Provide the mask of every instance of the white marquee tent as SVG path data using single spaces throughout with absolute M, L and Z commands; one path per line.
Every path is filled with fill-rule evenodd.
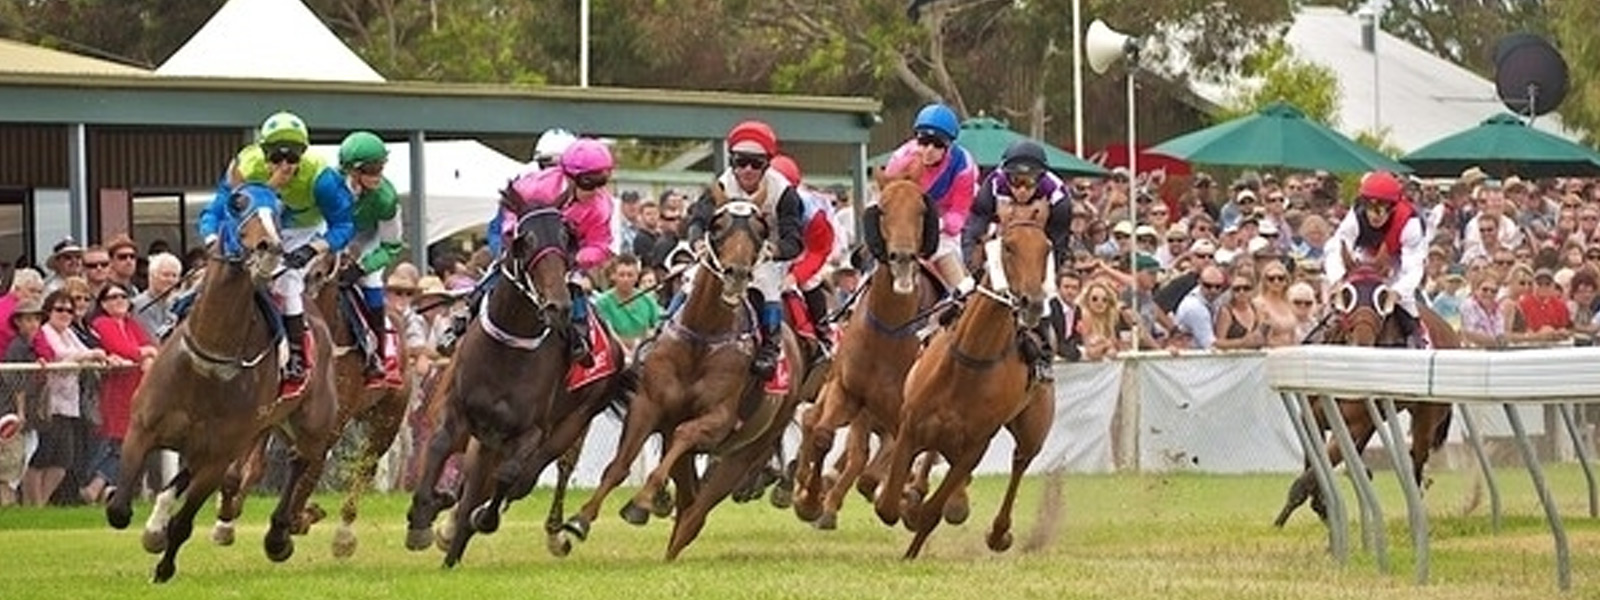
M 155 71 L 158 76 L 231 77 L 301 80 L 379 82 L 386 80 L 345 45 L 301 0 L 230 0 L 170 58 Z M 462 229 L 482 224 L 493 214 L 501 187 L 524 167 L 521 163 L 474 140 L 426 142 L 425 149 L 426 218 L 425 233 L 430 244 Z M 391 143 L 387 174 L 403 196 L 410 193 L 410 155 L 408 143 Z M 293 42 L 268 47 L 239 40 L 261 39 L 264 31 Z M 331 157 L 337 150 L 321 147 L 319 151 Z M 315 115 L 304 115 L 315 128 Z

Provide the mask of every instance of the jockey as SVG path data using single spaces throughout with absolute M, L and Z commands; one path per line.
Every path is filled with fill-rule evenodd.
M 774 375 L 777 364 L 783 315 L 780 293 L 791 261 L 800 255 L 804 246 L 802 234 L 802 201 L 789 180 L 768 166 L 778 153 L 778 140 L 771 126 L 759 121 L 744 121 L 734 126 L 725 139 L 730 155 L 730 165 L 716 181 L 730 200 L 755 200 L 752 196 L 765 186 L 767 193 L 764 206 L 760 207 L 773 225 L 767 245 L 771 253 L 753 269 L 751 288 L 759 297 L 760 344 L 752 360 L 751 371 L 764 380 Z M 686 239 L 700 245 L 714 216 L 712 197 L 707 193 L 689 209 Z
M 386 355 L 384 273 L 385 269 L 399 262 L 404 249 L 402 224 L 397 192 L 383 172 L 388 156 L 388 151 L 383 141 L 372 132 L 358 131 L 347 136 L 340 145 L 338 159 L 348 187 L 355 197 L 353 216 L 355 231 L 352 243 L 358 253 L 355 260 L 341 275 L 341 284 L 360 287 L 365 308 L 364 317 L 375 336 L 375 344 L 371 347 L 364 373 L 367 387 L 372 388 L 399 384 L 400 373 L 386 373 L 384 367 Z
M 577 270 L 569 275 L 569 288 L 572 294 L 570 320 L 573 334 L 569 338 L 569 353 L 572 361 L 585 367 L 593 367 L 594 361 L 589 341 L 588 302 L 584 289 L 577 283 L 580 273 L 602 266 L 611 256 L 611 221 L 613 213 L 613 201 L 607 186 L 615 165 L 612 155 L 604 143 L 592 138 L 579 138 L 566 148 L 552 167 L 522 175 L 510 183 L 511 192 L 524 204 L 558 209 L 575 237 L 573 243 L 577 250 L 572 263 Z M 515 215 L 503 208 L 499 212 L 500 231 L 490 238 L 490 250 L 497 254 L 514 237 L 517 220 Z
M 835 237 L 832 203 L 809 187 L 802 185 L 802 176 L 798 164 L 788 155 L 777 155 L 771 161 L 771 168 L 788 179 L 802 201 L 803 249 L 799 258 L 792 263 L 784 286 L 801 290 L 809 318 L 819 343 L 825 347 L 829 345 L 829 328 L 823 321 L 828 311 L 827 292 L 823 288 L 823 267 L 834 249 Z
M 1057 289 L 1057 265 L 1071 257 L 1069 243 L 1072 212 L 1072 205 L 1066 184 L 1050 170 L 1043 147 L 1031 141 L 1019 140 L 1008 147 L 1003 154 L 1000 166 L 984 180 L 975 198 L 962 235 L 962 251 L 970 260 L 978 243 L 988 234 L 991 224 L 999 224 L 1002 212 L 1043 202 L 1047 210 L 1045 229 L 1053 248 L 1051 259 L 1046 266 L 1046 292 L 1053 297 Z M 1049 321 L 1042 321 L 1033 332 L 1037 337 L 1023 336 L 1026 345 L 1023 354 L 1032 362 L 1035 378 L 1051 379 L 1053 355 Z
M 1422 281 L 1428 252 L 1427 241 L 1424 236 L 1422 215 L 1404 195 L 1401 181 L 1389 172 L 1371 172 L 1363 177 L 1354 209 L 1348 212 L 1327 244 L 1324 255 L 1324 277 L 1329 291 L 1335 289 L 1345 276 L 1348 266 L 1343 263 L 1342 247 L 1348 247 L 1354 257 L 1369 258 L 1382 254 L 1397 259 L 1397 268 L 1391 268 L 1387 286 L 1399 295 L 1396 309 L 1392 315 L 1413 347 L 1427 347 L 1426 329 L 1421 320 L 1416 295 Z
M 962 231 L 976 192 L 978 177 L 978 163 L 967 150 L 955 144 L 960 131 L 959 121 L 954 111 L 943 104 L 935 103 L 921 108 L 914 122 L 915 137 L 894 151 L 885 169 L 888 174 L 902 173 L 919 162 L 923 170 L 920 182 L 934 214 L 938 215 L 938 245 L 931 257 L 952 298 L 959 300 L 974 289 L 975 281 L 964 267 L 960 257 Z M 866 222 L 876 222 L 878 207 L 867 208 L 863 216 Z M 875 227 L 869 226 L 862 233 L 870 238 L 880 235 Z M 869 241 L 868 247 L 882 247 L 881 243 Z
M 281 394 L 285 397 L 298 395 L 303 389 L 312 363 L 306 349 L 309 336 L 304 317 L 305 268 L 318 254 L 342 251 L 353 236 L 352 205 L 354 201 L 350 188 L 339 174 L 315 154 L 308 154 L 309 134 L 304 121 L 292 113 L 280 112 L 269 116 L 260 127 L 257 142 L 240 150 L 220 180 L 214 200 L 200 216 L 199 231 L 208 247 L 218 239 L 218 226 L 227 219 L 229 202 L 233 189 L 248 182 L 264 183 L 278 191 L 283 204 L 283 212 L 279 217 L 284 254 L 282 263 L 286 270 L 274 280 L 271 291 L 280 304 L 290 353 L 282 375 Z

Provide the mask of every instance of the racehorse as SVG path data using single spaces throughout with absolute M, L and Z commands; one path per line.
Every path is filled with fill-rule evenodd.
M 623 481 L 649 434 L 661 433 L 665 448 L 661 461 L 638 492 L 620 511 L 625 522 L 643 526 L 650 518 L 652 502 L 670 474 L 673 481 L 676 518 L 665 558 L 673 561 L 700 532 L 710 510 L 766 462 L 802 400 L 799 382 L 806 380 L 797 339 L 786 326 L 782 331 L 783 362 L 773 382 L 763 382 L 750 373 L 754 328 L 753 310 L 746 301 L 746 290 L 772 228 L 763 213 L 766 187 L 759 189 L 752 200 L 729 200 L 719 186 L 712 187 L 713 216 L 705 234 L 706 249 L 697 257 L 699 264 L 686 302 L 636 364 L 637 375 L 618 449 L 593 496 L 565 526 L 581 540 L 586 538 L 606 496 Z M 696 473 L 694 454 L 709 454 L 712 459 L 702 478 Z M 779 390 L 786 369 L 789 389 Z
M 875 488 L 886 458 L 899 424 L 905 378 L 921 349 L 918 312 L 935 301 L 930 279 L 920 273 L 918 257 L 929 244 L 925 218 L 931 213 L 916 178 L 886 178 L 879 174 L 880 217 L 866 226 L 876 226 L 885 247 L 873 249 L 882 262 L 868 277 L 862 306 L 854 312 L 844 330 L 835 367 L 814 408 L 803 417 L 799 456 L 797 461 L 795 510 L 798 517 L 823 529 L 833 529 L 845 495 L 866 467 L 867 431 L 876 428 L 882 441 L 874 474 L 863 479 L 863 484 Z M 838 476 L 828 485 L 823 473 L 824 462 L 834 443 L 836 430 L 849 423 L 853 431 Z
M 280 398 L 278 365 L 281 337 L 276 314 L 263 292 L 273 279 L 283 253 L 276 222 L 282 206 L 274 190 L 262 184 L 246 184 L 234 190 L 219 229 L 220 238 L 208 247 L 208 268 L 191 312 L 162 347 L 135 394 L 131 424 L 123 443 L 119 486 L 105 512 L 112 528 L 124 529 L 132 519 L 131 503 L 144 460 L 153 449 L 171 449 L 181 454 L 183 467 L 157 498 L 142 539 L 146 551 L 164 554 L 154 569 L 154 581 L 167 582 L 176 573 L 176 554 L 192 533 L 195 514 L 221 484 L 228 470 L 263 433 L 274 427 L 300 432 L 327 431 L 336 410 L 325 357 L 328 332 L 318 323 L 312 329 L 320 356 L 306 392 L 297 397 Z M 292 460 L 290 474 L 264 540 L 265 553 L 273 561 L 285 561 L 293 554 L 292 519 L 304 501 L 293 493 L 306 471 L 308 460 L 303 454 Z M 170 509 L 180 495 L 184 502 L 174 515 Z
M 309 461 L 302 484 L 308 497 L 320 480 L 330 451 L 350 422 L 360 422 L 365 436 L 357 457 L 355 474 L 341 508 L 341 524 L 335 535 L 332 549 L 335 557 L 342 558 L 353 555 L 357 542 L 353 524 L 357 517 L 359 500 L 375 478 L 379 459 L 390 448 L 404 418 L 411 392 L 410 380 L 402 378 L 398 384 L 375 389 L 365 387 L 363 345 L 374 343 L 365 336 L 386 334 L 387 324 L 360 325 L 362 299 L 354 287 L 340 285 L 329 276 L 340 270 L 331 260 L 321 260 L 313 271 L 311 292 L 318 317 L 326 323 L 330 334 L 331 373 L 334 377 L 338 406 L 334 423 L 328 434 L 315 436 L 324 444 L 321 450 L 312 449 L 307 457 Z M 233 542 L 234 521 L 241 512 L 245 497 L 264 474 L 263 463 L 267 441 L 264 436 L 224 482 L 218 521 L 213 530 L 213 541 L 227 546 Z M 312 503 L 296 516 L 293 533 L 301 535 L 326 514 L 320 506 Z M 402 343 L 389 345 L 399 366 L 407 364 L 407 351 Z M 398 321 L 399 314 L 389 316 Z
M 965 487 L 992 439 L 1003 425 L 1016 441 L 1008 489 L 986 541 L 991 551 L 1006 551 L 1012 544 L 1011 513 L 1022 476 L 1043 444 L 1053 421 L 1053 382 L 1030 380 L 1030 367 L 1018 348 L 1020 331 L 1036 327 L 1045 308 L 1046 265 L 1052 248 L 1043 228 L 1043 210 L 1034 210 L 1003 223 L 999 239 L 988 244 L 989 260 L 976 291 L 952 328 L 936 333 L 906 377 L 898 429 L 890 456 L 888 478 L 876 493 L 875 509 L 882 522 L 892 525 L 902 518 L 915 535 L 903 558 L 917 557 L 953 494 Z M 903 493 L 914 459 L 925 450 L 942 456 L 951 466 L 935 492 L 925 500 Z
M 463 482 L 444 563 L 448 568 L 458 564 L 472 534 L 497 532 L 503 509 L 530 493 L 544 467 L 575 445 L 594 416 L 610 404 L 617 390 L 621 348 L 602 325 L 592 321 L 591 328 L 605 339 L 594 347 L 608 354 L 596 357 L 596 365 L 609 365 L 612 371 L 571 393 L 567 337 L 576 331 L 569 324 L 572 298 L 567 283 L 570 242 L 568 229 L 558 208 L 526 206 L 506 190 L 501 202 L 517 217 L 513 238 L 500 262 L 499 281 L 487 295 L 477 318 L 460 341 L 452 360 L 442 423 L 433 435 L 408 515 L 407 547 L 417 551 L 429 545 L 433 520 L 452 499 L 434 489 L 447 456 L 467 445 L 462 467 Z
M 1347 246 L 1342 251 L 1344 264 L 1352 266 L 1339 287 L 1335 289 L 1331 304 L 1334 321 L 1324 340 L 1328 343 L 1368 347 L 1405 347 L 1406 340 L 1395 319 L 1389 317 L 1398 309 L 1399 293 L 1385 285 L 1391 264 L 1390 255 L 1382 254 L 1369 261 L 1357 262 Z M 1400 402 L 1396 404 L 1397 411 L 1409 411 L 1411 415 L 1411 456 L 1413 475 L 1419 486 L 1424 486 L 1424 466 L 1431 453 L 1446 442 L 1453 411 L 1450 404 Z M 1273 523 L 1281 528 L 1296 509 L 1310 499 L 1314 511 L 1325 520 L 1326 510 L 1311 468 L 1307 466 L 1291 486 L 1284 506 Z M 1378 426 L 1361 401 L 1339 401 L 1337 407 L 1353 438 L 1357 451 L 1363 450 Z M 1418 307 L 1434 348 L 1451 349 L 1461 347 L 1458 333 L 1427 306 Z M 1332 465 L 1337 466 L 1343 459 L 1340 447 L 1330 440 L 1325 448 Z M 1319 426 L 1325 433 L 1329 426 L 1319 405 L 1313 412 Z M 1334 401 L 1326 397 L 1318 397 L 1315 402 Z

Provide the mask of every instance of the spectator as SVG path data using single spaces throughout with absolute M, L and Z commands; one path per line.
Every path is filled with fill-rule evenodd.
M 178 285 L 181 280 L 182 265 L 176 256 L 164 252 L 151 255 L 148 261 L 148 289 L 136 295 L 132 301 L 133 314 L 153 340 L 160 341 L 176 325 L 177 317 L 173 311 L 173 305 L 181 292 Z
M 38 424 L 44 422 L 43 379 L 37 371 L 5 371 L 0 381 L 4 393 L 0 397 L 0 414 L 15 414 L 23 419 L 18 433 L 8 440 L 0 440 L 0 506 L 9 506 L 19 503 L 30 441 L 36 443 Z M 7 320 L 15 334 L 5 348 L 4 362 L 32 364 L 39 360 L 34 348 L 34 339 L 38 332 L 44 316 L 43 302 L 36 298 L 16 305 Z
M 139 264 L 139 252 L 137 246 L 127 234 L 118 234 L 106 243 L 105 248 L 110 260 L 108 275 L 110 280 L 121 284 L 135 295 L 140 291 L 135 285 Z
M 13 275 L 9 292 L 0 298 L 0 348 L 8 347 L 15 334 L 10 318 L 18 306 L 26 304 L 38 304 L 46 292 L 43 278 L 39 272 L 30 268 L 20 268 Z
M 1261 319 L 1252 302 L 1255 287 L 1253 278 L 1236 271 L 1231 280 L 1226 301 L 1215 314 L 1215 347 L 1219 349 L 1258 349 L 1264 347 L 1270 327 Z
M 1077 325 L 1077 334 L 1082 338 L 1082 359 L 1090 361 L 1113 359 L 1125 346 L 1120 339 L 1122 307 L 1113 288 L 1105 280 L 1091 280 L 1085 284 L 1077 302 L 1082 309 Z
M 1481 348 L 1502 348 L 1506 345 L 1508 330 L 1498 297 L 1500 292 L 1499 277 L 1495 271 L 1485 269 L 1479 272 L 1471 284 L 1472 294 L 1461 306 L 1461 336 L 1468 345 Z
M 1566 340 L 1572 333 L 1572 320 L 1567 303 L 1555 283 L 1553 273 L 1548 269 L 1538 269 L 1533 278 L 1534 287 L 1531 293 L 1523 295 L 1517 302 L 1525 319 L 1526 331 L 1538 334 L 1547 341 Z
M 46 376 L 45 392 L 47 407 L 38 425 L 39 445 L 24 476 L 24 502 L 32 506 L 43 506 L 67 477 L 69 470 L 77 466 L 83 441 L 90 431 L 78 372 L 69 371 L 53 371 Z M 72 292 L 62 288 L 48 295 L 43 304 L 50 309 L 48 317 L 35 339 L 34 349 L 42 362 L 57 364 L 104 364 L 108 357 L 103 350 L 92 348 L 79 336 L 73 325 L 80 310 Z
M 84 250 L 82 263 L 83 269 L 83 276 L 88 284 L 87 293 L 90 299 L 98 295 L 100 291 L 111 279 L 111 257 L 107 249 L 101 246 L 95 245 Z
M 1288 295 L 1295 317 L 1294 336 L 1297 344 L 1305 342 L 1317 325 L 1317 293 L 1310 284 L 1303 282 L 1296 282 L 1288 289 Z
M 1280 262 L 1270 262 L 1261 268 L 1261 288 L 1259 293 L 1253 300 L 1253 305 L 1262 322 L 1266 346 L 1276 347 L 1300 344 L 1302 337 L 1297 335 L 1297 327 L 1298 319 L 1288 295 L 1290 280 L 1287 268 Z
M 1597 292 L 1597 279 L 1594 271 L 1585 269 L 1577 271 L 1569 281 L 1567 286 L 1571 300 L 1569 307 L 1573 320 L 1574 344 L 1580 346 L 1592 346 L 1596 332 L 1600 332 L 1600 324 L 1596 324 L 1596 313 L 1600 308 L 1600 296 Z
M 1058 274 L 1058 292 L 1056 296 L 1049 299 L 1048 317 L 1053 335 L 1056 341 L 1055 346 L 1059 357 L 1069 362 L 1076 362 L 1082 359 L 1082 345 L 1083 337 L 1078 327 L 1079 310 L 1076 301 L 1080 296 L 1083 282 L 1076 272 L 1069 271 Z
M 95 452 L 90 462 L 92 477 L 79 491 L 86 503 L 103 503 L 115 488 L 112 484 L 117 481 L 121 455 L 120 449 L 131 419 L 133 396 L 142 378 L 142 371 L 148 368 L 156 354 L 156 348 L 150 337 L 131 312 L 131 289 L 124 284 L 114 281 L 107 284 L 97 297 L 98 310 L 90 325 L 101 341 L 112 365 L 139 365 L 140 369 L 121 369 L 106 373 L 100 381 L 99 412 L 99 426 L 95 438 Z
M 648 337 L 661 322 L 661 308 L 657 302 L 646 299 L 632 301 L 638 291 L 637 286 L 641 270 L 641 264 L 637 257 L 630 254 L 623 254 L 614 259 L 608 271 L 612 287 L 596 297 L 595 303 L 598 314 L 610 327 L 624 347 L 626 354 L 631 357 L 639 342 Z
M 1168 347 L 1174 350 L 1186 349 L 1209 350 L 1215 346 L 1215 304 L 1229 285 L 1227 277 L 1219 267 L 1212 265 L 1200 269 L 1198 277 L 1198 285 L 1182 299 L 1175 312 L 1175 335 L 1169 337 Z
M 84 270 L 83 263 L 83 248 L 70 237 L 57 242 L 53 247 L 52 255 L 46 260 L 46 266 L 52 274 L 45 280 L 45 291 L 49 292 L 59 288 L 64 281 L 68 278 L 82 275 Z

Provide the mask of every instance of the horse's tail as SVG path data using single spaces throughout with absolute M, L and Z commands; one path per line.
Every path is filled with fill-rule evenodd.
M 611 397 L 607 399 L 606 412 L 619 420 L 624 420 L 631 395 L 638 390 L 638 370 L 634 368 L 624 368 L 618 375 Z
M 1454 410 L 1453 405 L 1445 405 L 1448 409 L 1444 416 L 1436 426 L 1434 430 L 1430 445 L 1430 450 L 1437 450 L 1441 448 L 1447 440 L 1453 418 Z

